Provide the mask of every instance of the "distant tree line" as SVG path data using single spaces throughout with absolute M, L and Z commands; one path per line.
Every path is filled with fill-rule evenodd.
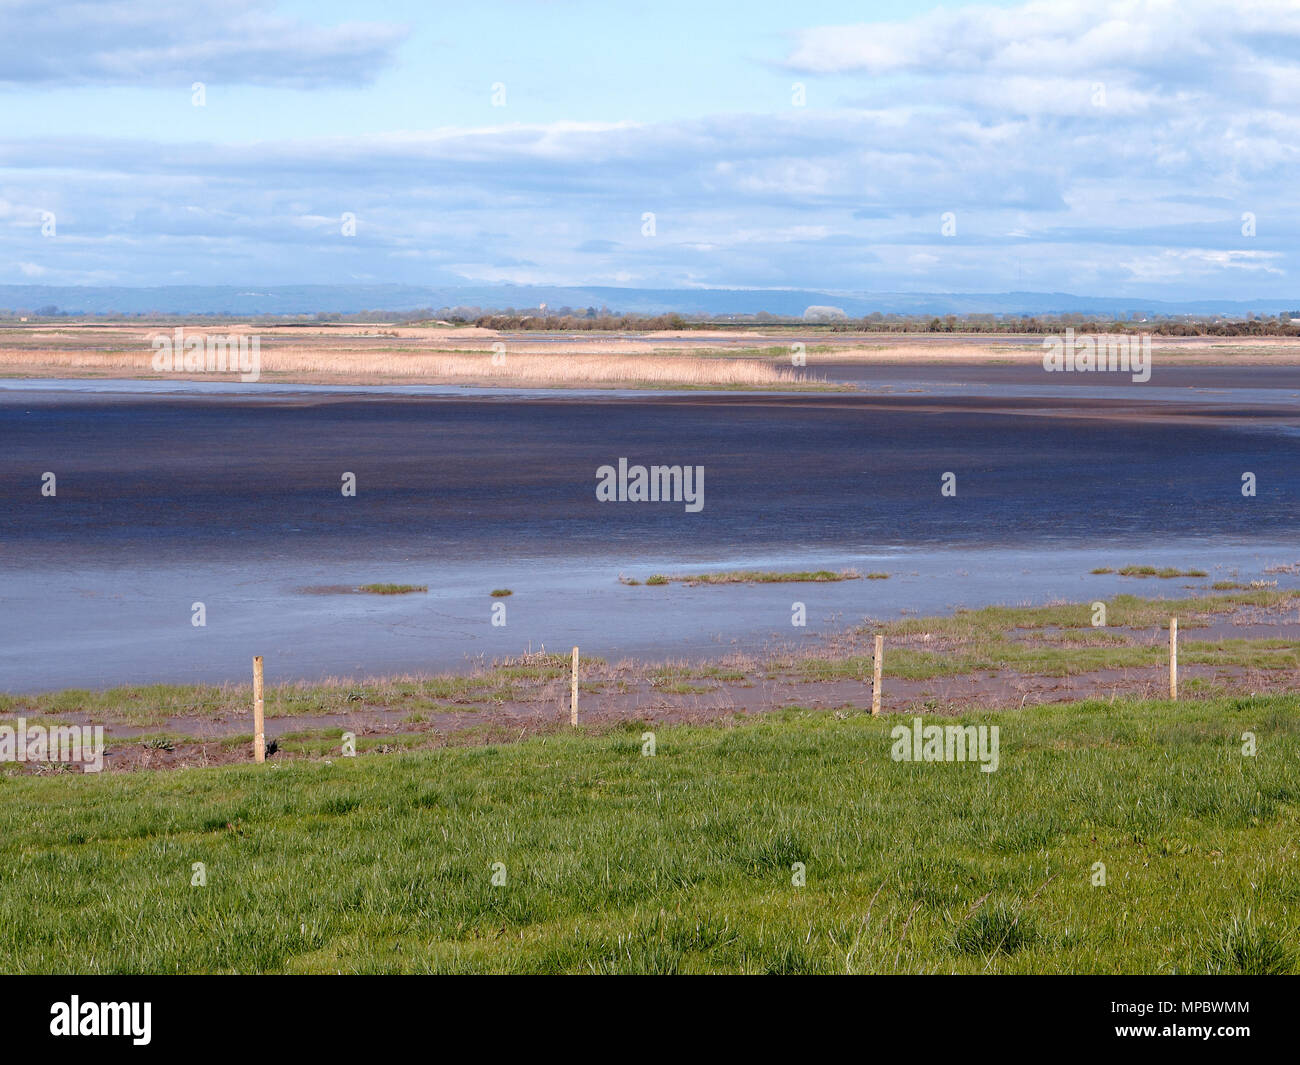
M 830 321 L 809 321 L 800 316 L 782 316 L 763 311 L 755 314 L 686 315 L 678 313 L 650 315 L 615 312 L 606 307 L 492 310 L 473 306 L 422 308 L 402 312 L 371 310 L 352 313 L 320 312 L 313 315 L 239 315 L 232 312 L 181 315 L 159 312 L 124 314 L 70 312 L 51 305 L 32 309 L 0 309 L 0 320 L 85 319 L 181 323 L 203 320 L 213 323 L 238 322 L 282 326 L 325 324 L 472 325 L 504 332 L 541 331 L 566 332 L 640 332 L 761 328 L 767 330 L 836 333 L 901 333 L 1034 334 L 1055 333 L 1071 328 L 1080 333 L 1149 333 L 1162 336 L 1300 336 L 1300 310 L 1279 312 L 1275 317 L 1252 313 L 1243 318 L 1186 315 L 1176 316 L 1134 313 L 1126 317 L 1089 316 L 1082 314 L 1036 315 L 953 314 L 938 316 L 875 312 L 859 317 L 838 317 Z
M 810 323 L 801 318 L 770 315 L 685 316 L 677 314 L 653 316 L 601 314 L 592 317 L 514 313 L 483 314 L 469 319 L 451 315 L 440 320 L 474 325 L 500 331 L 605 331 L 710 330 L 729 327 L 750 328 L 755 327 L 836 333 L 938 333 L 1039 334 L 1060 332 L 1069 327 L 1080 333 L 1149 333 L 1162 336 L 1300 336 L 1300 323 L 1292 323 L 1292 317 L 1300 320 L 1300 312 L 1285 313 L 1274 318 L 1254 316 L 1244 320 L 1192 317 L 1107 319 L 1076 314 L 1035 316 L 949 315 L 943 317 L 887 315 L 878 312 L 859 318 L 842 318 L 829 323 Z
M 538 316 L 507 313 L 482 315 L 472 320 L 476 326 L 502 331 L 536 330 L 573 331 L 656 331 L 713 328 L 714 321 L 689 321 L 680 314 L 668 314 L 655 316 L 617 315 L 606 312 L 592 315 L 552 315 Z

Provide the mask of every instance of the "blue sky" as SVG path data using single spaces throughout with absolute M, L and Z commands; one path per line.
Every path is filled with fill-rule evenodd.
M 1038 3 L 590 3 L 583 0 L 511 0 L 465 4 L 304 2 L 71 3 L 0 0 L 0 283 L 151 285 L 486 281 L 650 287 L 792 287 L 852 291 L 1051 291 L 1177 299 L 1300 297 L 1296 284 L 1300 145 L 1300 6 L 1293 2 L 1093 0 Z M 194 107 L 192 83 L 204 83 L 205 105 Z M 344 234 L 343 215 L 355 215 L 355 235 Z

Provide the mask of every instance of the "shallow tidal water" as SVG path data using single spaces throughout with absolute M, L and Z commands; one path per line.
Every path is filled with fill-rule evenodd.
M 862 620 L 998 603 L 1104 598 L 1119 591 L 1180 597 L 1217 579 L 1300 581 L 1265 568 L 1300 562 L 1300 371 L 1273 368 L 1154 375 L 1148 386 L 1080 385 L 1076 375 L 1027 374 L 1023 369 L 868 368 L 852 378 L 864 391 L 850 394 L 547 392 L 441 389 L 327 389 L 174 382 L 3 382 L 0 386 L 0 690 L 19 691 L 160 681 L 246 680 L 252 654 L 265 655 L 269 681 L 439 670 L 542 647 L 601 655 L 695 658 L 806 641 Z M 682 503 L 599 503 L 596 468 L 619 461 L 704 466 L 704 509 L 690 514 Z M 890 573 L 889 580 L 717 587 L 626 587 L 618 578 L 741 568 L 846 568 Z M 1089 574 L 1090 568 L 1131 564 L 1207 569 L 1207 580 L 1137 580 Z M 428 594 L 385 597 L 310 592 L 305 589 L 375 582 L 428 584 Z M 807 604 L 808 628 L 790 626 L 793 602 Z M 356 474 L 356 497 L 341 494 L 342 474 Z M 56 473 L 57 495 L 41 495 L 44 473 Z M 955 473 L 956 496 L 941 495 L 942 474 Z M 1256 474 L 1257 495 L 1241 495 L 1245 471 Z M 206 627 L 191 625 L 193 603 L 204 603 Z M 493 603 L 505 604 L 506 626 L 491 625 Z

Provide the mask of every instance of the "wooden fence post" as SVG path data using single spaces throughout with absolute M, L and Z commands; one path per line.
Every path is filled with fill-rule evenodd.
M 874 644 L 872 707 L 871 712 L 873 716 L 879 715 L 881 707 L 881 689 L 883 646 L 883 635 L 876 634 Z
M 579 649 L 576 645 L 572 651 L 572 666 L 571 687 L 570 691 L 571 699 L 570 718 L 572 726 L 576 726 L 578 722 L 578 681 L 579 659 Z
M 254 677 L 253 681 L 254 709 L 254 760 L 258 763 L 265 762 L 264 692 L 263 657 L 259 655 L 253 658 Z
M 1169 696 L 1171 700 L 1177 700 L 1177 643 L 1178 623 L 1176 617 L 1171 617 L 1169 627 Z

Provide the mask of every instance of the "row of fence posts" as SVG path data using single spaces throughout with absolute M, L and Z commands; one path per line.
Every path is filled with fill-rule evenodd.
M 253 657 L 253 669 L 254 761 L 260 763 L 265 761 L 264 685 L 263 656 Z M 880 715 L 883 665 L 883 635 L 876 634 L 874 638 L 873 673 L 871 711 L 872 716 Z M 1178 622 L 1176 617 L 1171 617 L 1169 625 L 1169 699 L 1178 699 L 1177 670 L 1177 652 Z M 580 649 L 576 646 L 572 650 L 570 690 L 570 724 L 575 727 L 579 724 L 578 709 Z

